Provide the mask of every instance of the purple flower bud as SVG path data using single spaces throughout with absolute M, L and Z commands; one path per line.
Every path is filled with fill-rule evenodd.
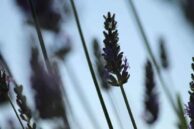
M 187 106 L 186 104 L 186 113 L 190 118 L 190 122 L 189 129 L 194 129 L 194 82 L 193 84 L 194 81 L 193 74 L 190 75 L 192 75 L 191 79 L 192 77 L 192 81 L 190 83 L 190 89 L 189 93 L 190 97 L 188 104 Z M 194 64 L 193 62 L 191 65 L 193 72 L 194 70 L 194 66 L 193 68 Z
M 147 124 L 153 124 L 158 118 L 159 112 L 159 108 L 158 95 L 155 89 L 154 74 L 154 73 L 151 62 L 148 60 L 145 67 L 145 95 L 144 99 L 145 97 L 144 104 L 145 106 L 144 119 Z
M 105 68 L 108 72 L 109 74 L 109 78 L 107 79 L 109 83 L 110 84 L 116 86 L 120 86 L 127 82 L 129 75 L 127 71 L 128 70 L 128 66 L 127 59 L 124 59 L 123 61 L 123 52 L 120 52 L 120 47 L 118 43 L 119 39 L 118 37 L 118 33 L 116 27 L 117 22 L 115 20 L 115 14 L 111 15 L 111 14 L 112 13 L 108 12 L 107 16 L 104 16 L 105 20 L 104 25 L 105 31 L 103 32 L 105 37 L 105 39 L 103 40 L 105 47 L 103 48 L 103 52 L 102 56 L 103 56 L 106 62 Z

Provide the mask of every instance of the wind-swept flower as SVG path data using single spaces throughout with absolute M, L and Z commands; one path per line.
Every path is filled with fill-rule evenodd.
M 159 41 L 159 46 L 160 56 L 160 60 L 161 64 L 164 69 L 168 69 L 169 67 L 169 60 L 167 54 L 166 47 L 165 46 L 165 42 L 163 38 L 160 38 Z
M 189 93 L 190 95 L 190 99 L 187 106 L 186 107 L 187 114 L 190 118 L 190 122 L 189 129 L 194 129 L 194 75 L 192 72 L 191 76 L 192 80 L 190 83 L 190 89 Z M 192 65 L 191 64 L 192 67 L 193 72 L 194 70 L 194 64 L 193 62 Z M 194 56 L 192 59 L 194 63 L 194 58 Z
M 108 83 L 114 86 L 121 86 L 125 83 L 126 83 L 129 77 L 129 75 L 127 71 L 128 70 L 128 66 L 127 59 L 123 59 L 123 52 L 120 51 L 120 47 L 118 43 L 119 39 L 118 37 L 118 33 L 116 27 L 117 23 L 115 20 L 115 15 L 114 13 L 111 17 L 111 13 L 109 11 L 107 16 L 108 17 L 104 16 L 105 21 L 104 23 L 105 31 L 103 32 L 105 37 L 104 41 L 105 48 L 103 48 L 104 53 L 102 54 L 104 58 L 106 61 L 105 69 L 107 70 L 108 75 L 107 80 L 108 78 Z
M 158 95 L 156 91 L 156 89 L 154 77 L 154 73 L 152 65 L 150 61 L 148 59 L 145 66 L 145 95 L 144 99 L 145 97 L 144 103 L 145 107 L 144 118 L 145 122 L 149 124 L 153 124 L 158 118 L 159 112 L 159 108 Z

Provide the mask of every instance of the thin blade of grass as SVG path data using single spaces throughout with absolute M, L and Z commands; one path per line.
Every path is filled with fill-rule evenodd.
M 96 78 L 94 70 L 90 59 L 89 54 L 87 49 L 85 40 L 82 32 L 81 27 L 78 16 L 76 8 L 74 2 L 74 0 L 70 0 L 73 11 L 75 18 L 78 29 L 82 43 L 85 54 L 88 64 L 93 80 L 93 82 L 94 82 L 97 93 L 102 107 L 106 120 L 109 127 L 109 129 L 113 129 L 113 126 L 111 120 L 109 116 L 109 114 L 106 107 L 102 94 L 100 90 L 100 88 Z
M 158 75 L 160 81 L 165 94 L 166 94 L 167 98 L 169 102 L 176 114 L 178 114 L 178 111 L 174 100 L 172 95 L 169 90 L 161 74 L 159 66 L 155 58 L 151 48 L 150 46 L 150 42 L 148 40 L 147 36 L 145 32 L 141 21 L 139 17 L 134 4 L 132 0 L 129 0 L 129 5 L 131 8 L 133 14 L 135 18 L 137 25 L 138 28 L 140 32 L 143 39 L 143 42 L 149 56 L 151 61 L 152 61 L 155 67 L 157 75 Z

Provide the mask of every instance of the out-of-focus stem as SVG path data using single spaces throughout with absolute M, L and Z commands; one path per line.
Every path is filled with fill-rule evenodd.
M 161 83 L 163 89 L 165 93 L 170 104 L 176 113 L 178 113 L 178 111 L 172 95 L 167 87 L 167 86 L 161 74 L 158 63 L 157 62 L 151 49 L 150 44 L 147 37 L 142 24 L 137 12 L 135 6 L 133 2 L 133 0 L 129 0 L 129 4 L 132 10 L 132 12 L 135 18 L 137 25 L 138 28 L 140 32 L 144 42 L 143 42 L 148 54 L 156 69 L 157 74 Z
M 102 107 L 106 120 L 109 127 L 109 129 L 113 129 L 113 126 L 107 110 L 102 94 L 100 90 L 99 83 L 98 85 L 97 79 L 95 75 L 95 73 L 90 59 L 89 54 L 87 49 L 86 44 L 81 28 L 77 12 L 74 2 L 74 0 L 70 0 L 73 11 L 75 18 L 78 29 L 82 43 L 83 48 L 85 53 L 88 64 L 93 80 L 93 82 L 94 82 L 97 93 Z
M 50 64 L 48 56 L 45 45 L 41 31 L 37 17 L 36 13 L 35 8 L 33 5 L 32 0 L 28 0 L 31 10 L 33 19 L 34 21 L 35 26 L 38 37 L 42 52 L 44 58 L 47 68 L 48 72 L 50 70 L 51 66 L 51 64 Z

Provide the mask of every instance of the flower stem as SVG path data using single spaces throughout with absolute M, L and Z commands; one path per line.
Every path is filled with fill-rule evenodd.
M 137 126 L 133 115 L 128 101 L 125 91 L 123 87 L 124 86 L 120 86 L 121 91 L 126 105 L 128 112 L 129 115 L 131 119 L 132 124 L 134 129 L 137 129 Z
M 93 80 L 93 82 L 94 82 L 97 93 L 102 107 L 106 120 L 109 127 L 109 129 L 113 129 L 112 123 L 107 110 L 102 94 L 100 90 L 100 88 L 97 81 L 93 67 L 90 59 L 88 51 L 86 45 L 85 41 L 81 28 L 77 12 L 74 2 L 74 0 L 70 0 L 73 11 L 75 18 L 78 29 L 82 43 L 86 57 L 88 64 Z
M 43 56 L 47 67 L 48 72 L 49 71 L 51 67 L 48 56 L 44 42 L 40 27 L 38 21 L 36 13 L 35 8 L 33 5 L 32 0 L 28 0 L 29 6 L 30 4 L 31 11 L 35 26 L 39 41 Z
M 7 95 L 9 101 L 11 105 L 11 106 L 13 109 L 18 119 L 20 124 L 22 127 L 22 129 L 26 129 L 25 128 L 18 114 L 16 109 L 13 104 L 9 96 Z
M 131 8 L 137 24 L 139 30 L 144 41 L 145 42 L 143 42 L 148 54 L 156 69 L 157 74 L 161 83 L 163 89 L 167 97 L 167 98 L 175 112 L 178 113 L 178 111 L 172 95 L 167 87 L 167 86 L 161 74 L 158 63 L 157 62 L 151 49 L 150 44 L 147 37 L 142 24 L 137 12 L 135 6 L 133 2 L 133 0 L 129 0 L 129 4 Z

